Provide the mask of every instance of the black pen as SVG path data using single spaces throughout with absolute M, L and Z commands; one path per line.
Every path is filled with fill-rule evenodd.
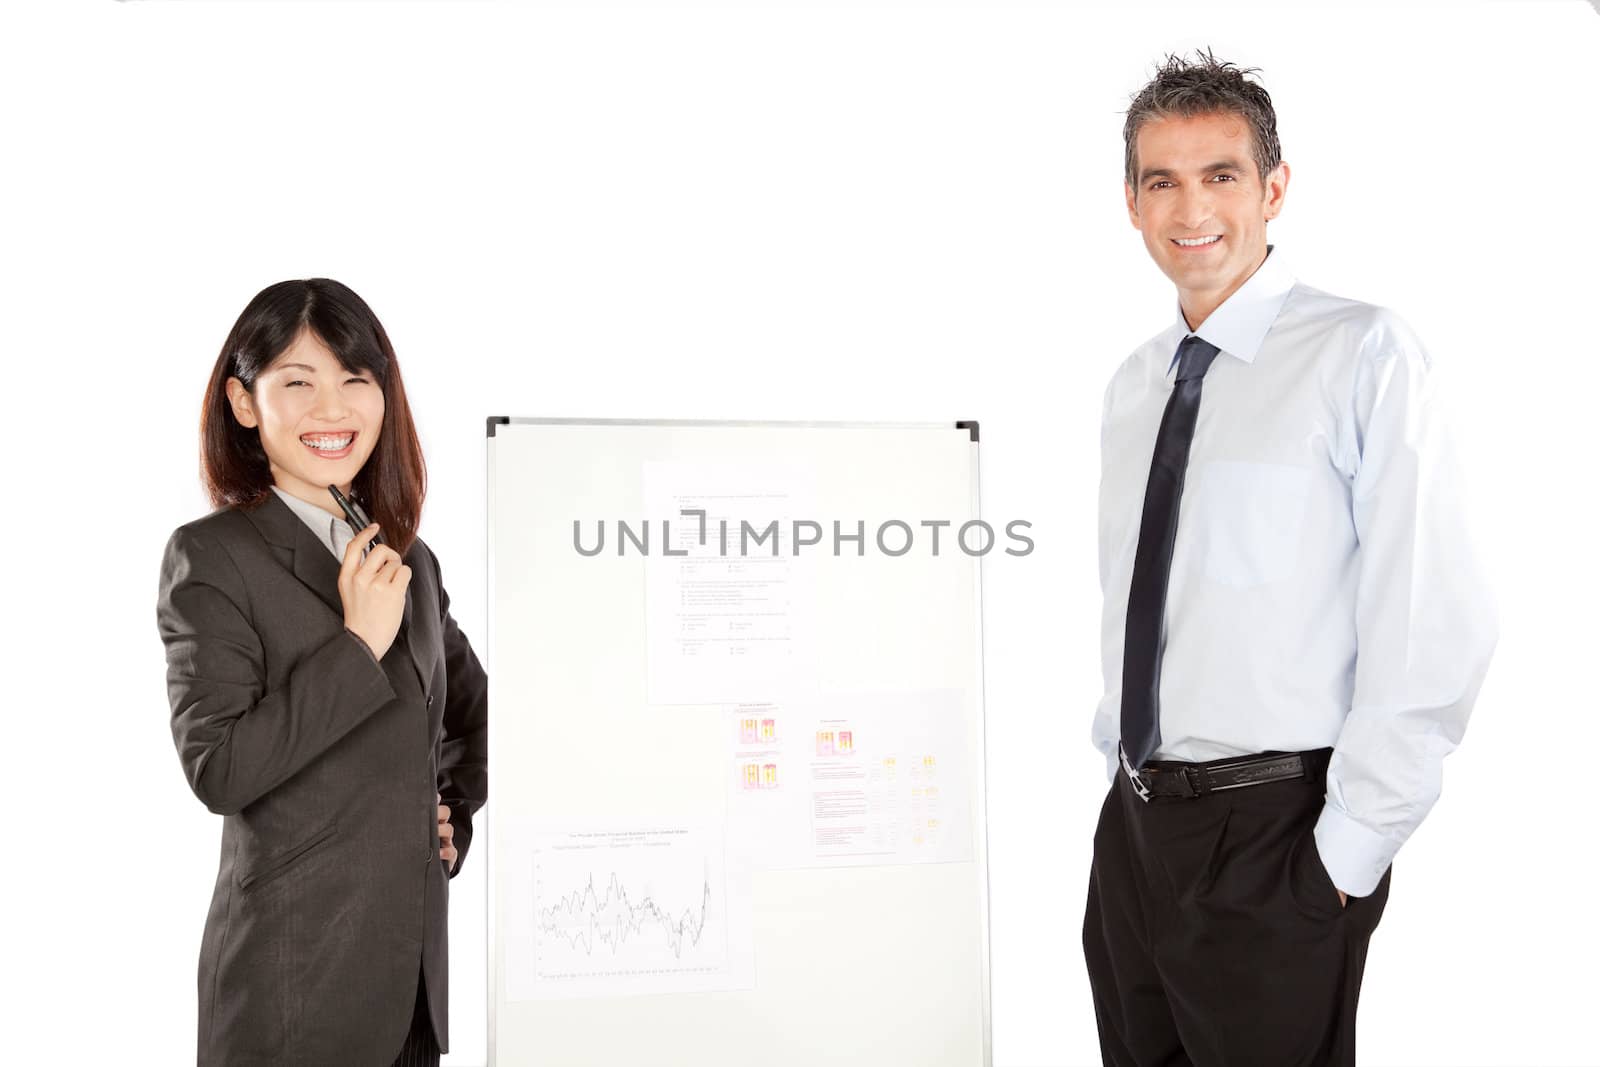
M 327 487 L 358 534 L 371 524 L 371 520 L 366 514 L 357 501 L 342 494 L 336 485 L 331 484 Z M 381 530 L 374 534 L 371 540 L 370 544 L 383 544 Z

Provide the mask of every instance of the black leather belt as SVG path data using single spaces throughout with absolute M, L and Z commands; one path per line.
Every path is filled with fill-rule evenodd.
M 1271 752 L 1250 756 L 1195 763 L 1175 761 L 1151 761 L 1135 771 L 1124 754 L 1120 755 L 1122 766 L 1138 796 L 1147 801 L 1156 797 L 1195 798 L 1209 793 L 1307 777 L 1320 772 L 1326 765 L 1331 748 L 1305 752 Z

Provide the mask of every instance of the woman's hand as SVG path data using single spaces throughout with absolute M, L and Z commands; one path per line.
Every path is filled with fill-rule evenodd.
M 360 554 L 380 528 L 374 522 L 358 533 L 347 546 L 339 573 L 338 588 L 343 607 L 346 627 L 363 639 L 372 650 L 375 657 L 381 660 L 393 642 L 403 615 L 407 590 L 412 571 L 392 548 L 383 544 L 371 545 L 364 562 Z
M 458 856 L 457 851 L 453 844 L 453 827 L 448 821 L 450 812 L 448 807 L 437 802 L 442 799 L 441 794 L 436 793 L 438 835 L 441 842 L 440 858 L 448 861 L 447 871 L 452 871 Z

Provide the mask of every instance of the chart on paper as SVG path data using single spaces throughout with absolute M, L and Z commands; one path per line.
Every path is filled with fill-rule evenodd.
M 521 898 L 517 959 L 507 961 L 509 990 L 515 999 L 554 999 L 584 996 L 747 988 L 751 976 L 747 887 L 726 869 L 722 835 L 691 829 L 606 829 L 540 833 L 523 859 L 528 877 Z

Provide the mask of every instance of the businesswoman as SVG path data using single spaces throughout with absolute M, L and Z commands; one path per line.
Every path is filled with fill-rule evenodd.
M 426 472 L 394 350 L 368 304 L 346 286 L 323 278 L 273 284 L 249 301 L 223 346 L 206 388 L 200 432 L 202 478 L 215 510 L 174 530 L 161 563 L 157 618 L 166 653 L 172 732 L 184 773 L 197 798 L 223 818 L 219 867 L 203 934 L 198 971 L 198 1067 L 372 1067 L 432 1063 L 447 1049 L 447 881 L 458 873 L 471 840 L 472 816 L 487 799 L 487 678 L 451 616 L 437 558 L 417 534 Z M 361 504 L 376 525 L 354 531 L 328 488 L 331 483 Z

